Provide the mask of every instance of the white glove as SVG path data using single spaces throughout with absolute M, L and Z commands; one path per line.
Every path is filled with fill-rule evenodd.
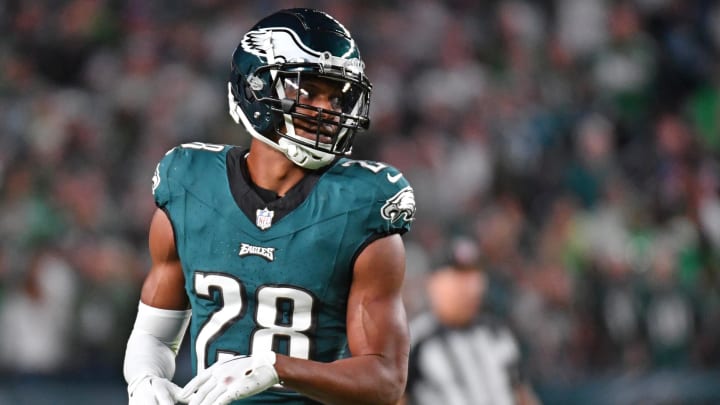
M 180 397 L 191 405 L 225 405 L 235 400 L 252 396 L 269 388 L 279 382 L 279 378 L 274 366 L 277 357 L 274 352 L 266 352 L 249 356 L 235 356 L 225 361 L 218 361 L 210 367 L 198 373 L 183 389 Z
M 175 405 L 180 396 L 182 389 L 170 381 L 164 378 L 156 376 L 145 376 L 128 385 L 129 405 Z

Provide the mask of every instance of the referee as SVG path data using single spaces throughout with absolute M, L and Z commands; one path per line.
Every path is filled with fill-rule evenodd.
M 483 298 L 487 283 L 486 278 L 479 265 L 476 245 L 472 241 L 464 240 L 454 245 L 452 252 L 452 263 L 436 270 L 429 276 L 427 283 L 429 310 L 415 318 L 410 324 L 412 349 L 410 354 L 408 383 L 405 398 L 406 405 L 440 404 L 445 405 L 493 405 L 516 404 L 521 405 L 540 404 L 531 387 L 522 377 L 520 370 L 521 355 L 515 336 L 506 325 L 481 311 Z

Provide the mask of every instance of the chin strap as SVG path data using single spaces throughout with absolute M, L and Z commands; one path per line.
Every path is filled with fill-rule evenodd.
M 280 138 L 278 145 L 278 149 L 282 152 L 295 164 L 306 169 L 315 170 L 326 166 L 332 162 L 335 157 L 333 154 L 316 151 L 304 146 L 295 144 L 286 138 Z

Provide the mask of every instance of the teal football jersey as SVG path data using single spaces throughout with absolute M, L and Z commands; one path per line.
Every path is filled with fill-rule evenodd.
M 408 231 L 415 212 L 415 203 L 412 189 L 403 175 L 394 168 L 383 163 L 340 158 L 328 167 L 309 174 L 283 197 L 266 203 L 247 179 L 244 159 L 247 149 L 230 146 L 199 143 L 189 143 L 173 149 L 159 162 L 153 178 L 153 192 L 156 204 L 167 213 L 172 223 L 185 277 L 185 288 L 192 307 L 190 338 L 194 373 L 227 356 L 271 350 L 295 357 L 328 362 L 347 356 L 346 309 L 354 260 L 366 245 L 379 237 Z M 236 403 L 264 403 L 306 404 L 314 402 L 294 392 L 277 388 Z

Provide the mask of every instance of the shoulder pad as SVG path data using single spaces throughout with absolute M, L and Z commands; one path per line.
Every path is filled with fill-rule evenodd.
M 168 203 L 171 197 L 173 190 L 184 177 L 195 168 L 200 165 L 203 160 L 217 156 L 217 153 L 226 152 L 232 146 L 195 142 L 183 144 L 173 148 L 167 152 L 157 165 L 152 178 L 152 191 L 157 207 L 163 207 Z
M 414 220 L 416 207 L 413 190 L 409 183 L 402 173 L 394 167 L 384 163 L 361 160 L 341 159 L 336 166 L 341 171 L 342 175 L 354 179 L 362 188 L 356 191 L 367 193 L 370 207 L 366 224 L 375 232 L 383 234 L 396 233 L 406 233 L 410 228 L 410 224 Z

